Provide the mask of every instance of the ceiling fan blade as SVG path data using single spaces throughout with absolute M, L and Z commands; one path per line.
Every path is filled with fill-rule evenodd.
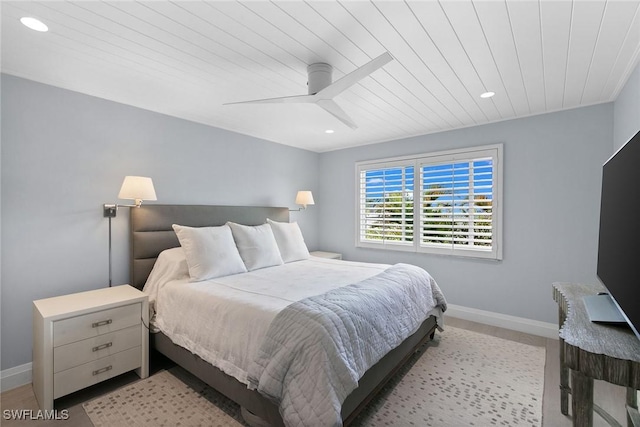
M 276 103 L 311 103 L 316 102 L 317 99 L 315 95 L 301 95 L 297 96 L 293 96 L 262 99 L 245 101 L 226 103 L 222 105 L 247 104 L 253 104 Z
M 332 100 L 324 99 L 317 100 L 317 104 L 329 113 L 348 126 L 354 130 L 358 128 L 358 127 L 342 108 L 336 103 Z
M 355 84 L 360 80 L 366 77 L 392 60 L 394 59 L 389 52 L 385 52 L 357 69 L 337 80 L 325 88 L 316 93 L 317 96 L 323 99 L 331 99 Z

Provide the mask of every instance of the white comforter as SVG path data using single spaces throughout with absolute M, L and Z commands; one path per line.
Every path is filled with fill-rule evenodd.
M 189 282 L 188 276 L 178 280 L 164 281 L 160 276 L 152 283 L 147 283 L 145 289 L 155 310 L 154 325 L 175 343 L 191 351 L 241 382 L 248 384 L 247 372 L 263 340 L 269 325 L 278 312 L 294 302 L 369 278 L 385 270 L 390 265 L 350 262 L 311 257 L 310 259 L 201 282 Z

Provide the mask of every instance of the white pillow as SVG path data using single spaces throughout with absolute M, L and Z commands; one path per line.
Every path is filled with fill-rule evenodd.
M 264 224 L 257 226 L 249 226 L 228 222 L 227 223 L 231 228 L 236 245 L 246 268 L 250 271 L 261 268 L 279 265 L 283 264 L 283 262 L 273 232 L 269 224 Z
M 268 223 L 271 227 L 280 252 L 282 258 L 285 263 L 306 259 L 310 256 L 300 229 L 297 223 L 278 222 L 267 219 Z
M 247 271 L 235 245 L 231 229 L 226 225 L 215 227 L 190 227 L 173 224 L 173 228 L 184 250 L 191 280 L 198 281 L 245 272 Z

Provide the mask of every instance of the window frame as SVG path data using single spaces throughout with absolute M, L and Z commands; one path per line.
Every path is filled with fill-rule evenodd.
M 503 144 L 492 144 L 481 146 L 448 150 L 405 156 L 362 161 L 356 162 L 355 167 L 355 214 L 355 247 L 403 251 L 475 258 L 502 260 L 502 234 L 503 222 L 502 218 L 503 194 Z M 492 158 L 492 203 L 491 207 L 492 223 L 492 244 L 490 250 L 474 247 L 463 247 L 425 245 L 421 243 L 420 236 L 423 226 L 422 215 L 423 165 L 452 164 L 456 162 L 472 162 L 484 158 Z M 408 243 L 383 240 L 379 242 L 365 241 L 361 238 L 362 217 L 361 206 L 363 194 L 361 184 L 362 172 L 393 167 L 413 167 L 413 241 Z

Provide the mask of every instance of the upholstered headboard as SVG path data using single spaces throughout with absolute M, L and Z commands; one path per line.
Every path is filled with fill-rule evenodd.
M 229 221 L 247 225 L 259 225 L 265 223 L 267 218 L 277 221 L 289 222 L 289 209 L 282 207 L 219 206 L 195 205 L 163 205 L 153 204 L 130 209 L 131 261 L 131 285 L 142 290 L 158 256 L 163 250 L 179 246 L 178 238 L 172 228 L 172 224 L 177 224 L 195 227 L 222 225 Z

